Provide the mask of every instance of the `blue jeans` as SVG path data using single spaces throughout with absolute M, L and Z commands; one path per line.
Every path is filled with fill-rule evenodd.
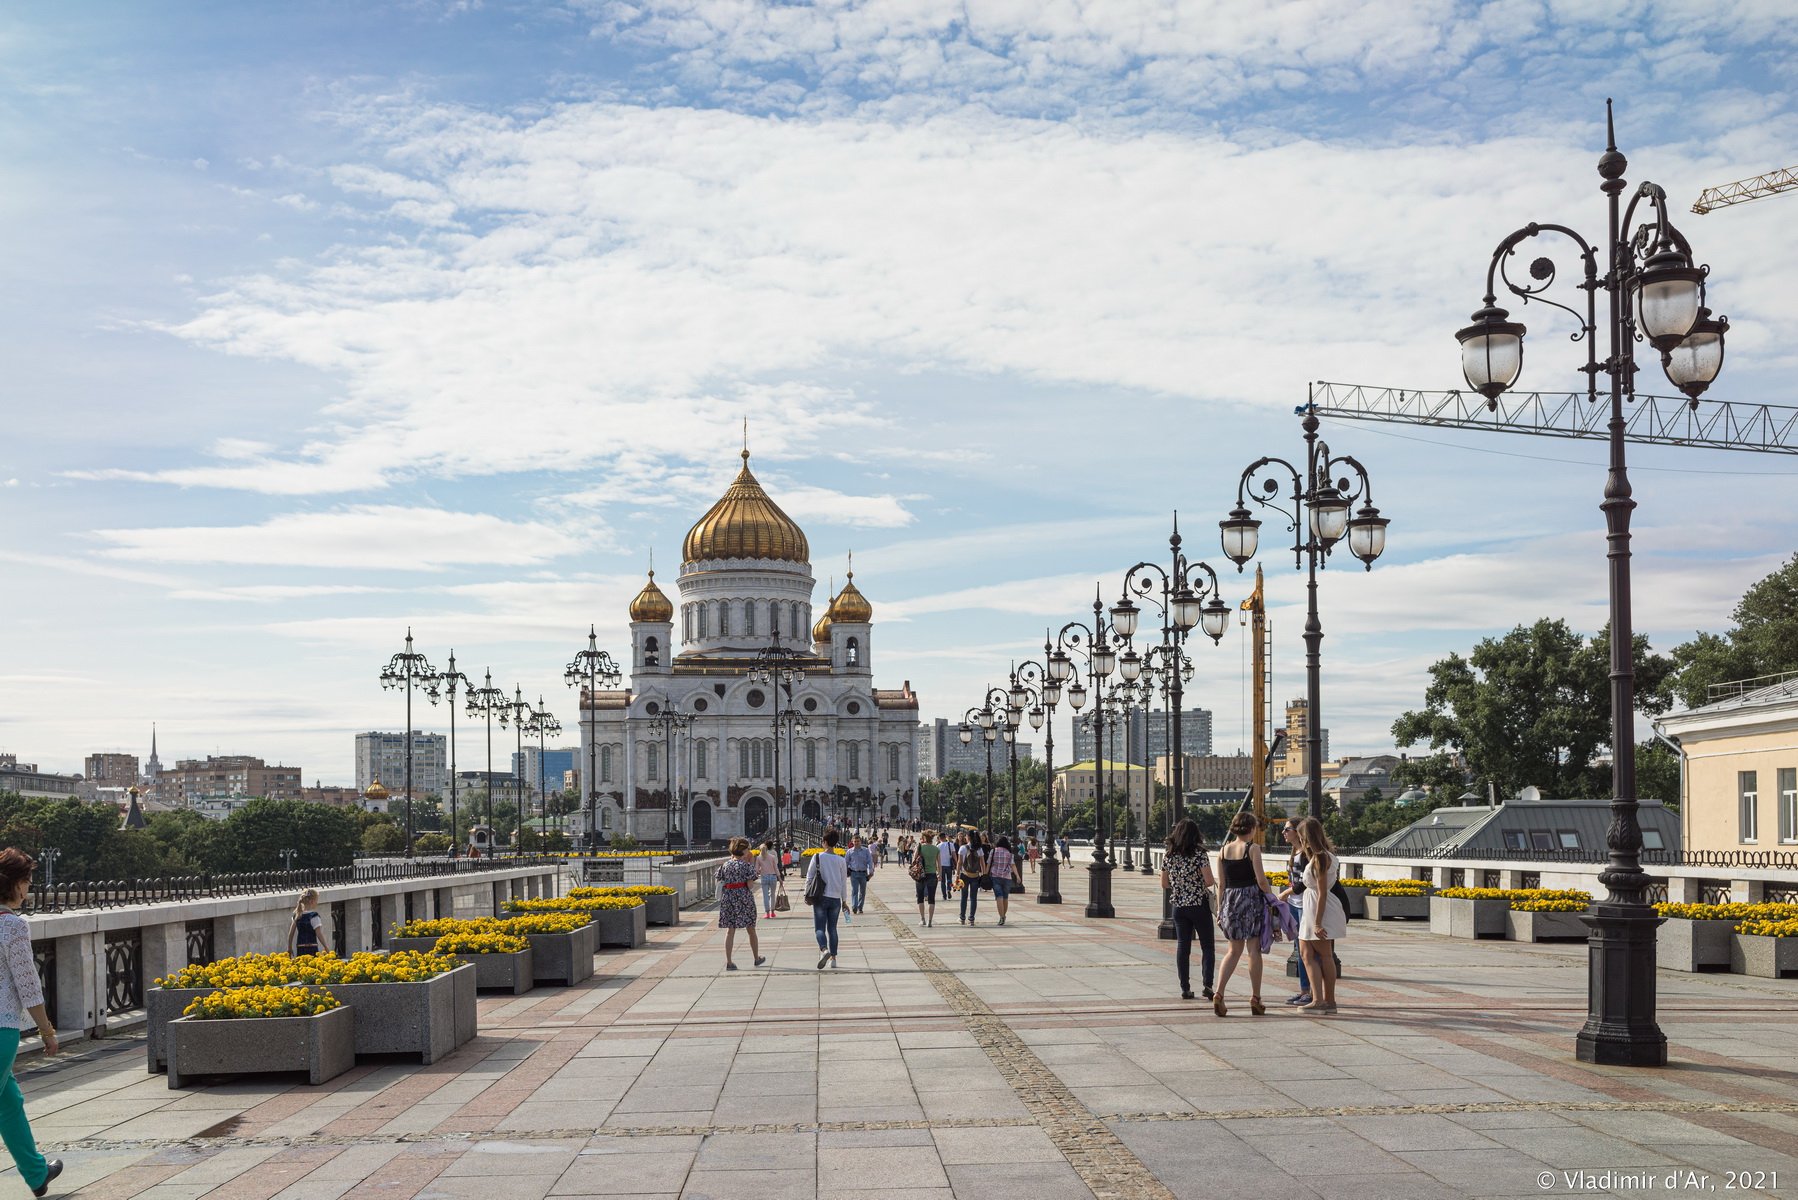
M 816 938 L 821 951 L 827 951 L 833 957 L 838 953 L 838 933 L 837 926 L 843 903 L 840 898 L 820 897 L 813 906 L 814 926 Z
M 760 879 L 763 901 L 762 912 L 771 914 L 774 910 L 774 897 L 779 880 L 778 875 L 761 875 Z
M 970 921 L 974 919 L 977 909 L 980 890 L 977 881 L 964 879 L 960 894 L 960 914 L 962 918 Z
M 945 900 L 950 898 L 953 888 L 954 874 L 952 869 L 941 869 L 940 876 L 942 896 Z
M 864 907 L 869 876 L 867 872 L 854 871 L 847 873 L 851 888 L 850 907 L 852 911 L 861 911 Z
M 1295 941 L 1293 951 L 1297 964 L 1298 976 L 1298 985 L 1300 993 L 1309 994 L 1311 989 L 1304 957 Z M 1291 899 L 1287 901 L 1296 923 L 1302 919 L 1302 902 L 1296 899 Z
M 20 1040 L 20 1030 L 0 1027 L 0 1074 L 4 1081 L 0 1086 L 0 1134 L 18 1169 L 22 1180 L 33 1189 L 43 1186 L 48 1169 L 44 1156 L 39 1152 L 27 1120 L 22 1093 L 13 1074 L 13 1066 Z

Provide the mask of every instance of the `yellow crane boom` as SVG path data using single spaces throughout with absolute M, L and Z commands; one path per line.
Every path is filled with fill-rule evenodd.
M 1691 212 L 1702 215 L 1714 209 L 1756 200 L 1798 188 L 1798 167 L 1791 167 L 1704 190 L 1692 207 Z

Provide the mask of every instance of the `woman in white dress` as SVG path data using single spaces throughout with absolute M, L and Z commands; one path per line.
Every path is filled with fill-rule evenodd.
M 1316 817 L 1307 817 L 1299 826 L 1299 845 L 1308 861 L 1304 869 L 1302 903 L 1299 926 L 1300 947 L 1312 985 L 1313 1001 L 1302 1010 L 1315 1014 L 1336 1013 L 1335 990 L 1336 980 L 1334 942 L 1347 935 L 1347 914 L 1333 889 L 1340 875 L 1340 864 L 1321 822 Z

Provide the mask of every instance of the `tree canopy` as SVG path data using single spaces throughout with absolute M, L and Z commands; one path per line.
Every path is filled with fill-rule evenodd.
M 1798 670 L 1798 554 L 1778 569 L 1748 588 L 1732 613 L 1734 627 L 1722 635 L 1700 632 L 1671 652 L 1679 673 L 1675 689 L 1680 700 L 1690 708 L 1707 704 L 1710 685 Z

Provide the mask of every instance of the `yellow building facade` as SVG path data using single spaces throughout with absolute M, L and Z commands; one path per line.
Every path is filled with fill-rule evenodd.
M 1689 852 L 1798 852 L 1798 677 L 1726 685 L 1721 696 L 1705 706 L 1659 719 L 1655 727 L 1679 746 L 1682 755 L 1681 818 L 1683 848 Z

